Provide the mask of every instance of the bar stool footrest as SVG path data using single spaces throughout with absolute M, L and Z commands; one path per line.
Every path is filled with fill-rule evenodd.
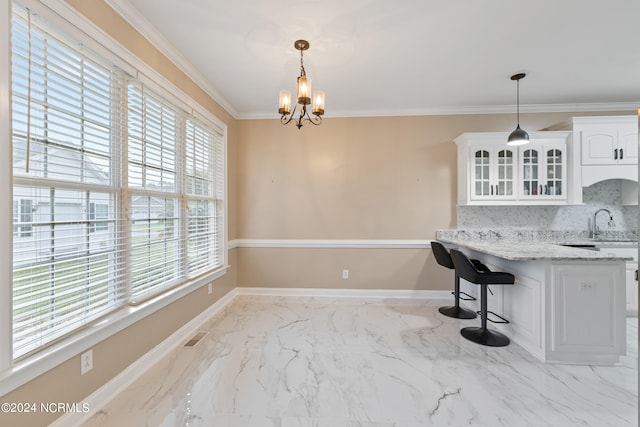
M 488 321 L 495 324 L 508 324 L 511 322 L 510 321 L 503 317 L 492 311 L 487 311 L 487 321 Z M 489 318 L 489 314 L 498 318 L 500 320 L 497 320 Z M 482 315 L 482 311 L 476 311 L 477 315 Z
M 466 301 L 476 301 L 477 299 L 473 296 L 465 292 L 461 291 L 459 291 L 459 299 Z M 451 293 L 455 295 L 455 292 L 453 292 Z M 464 298 L 463 296 L 464 294 Z

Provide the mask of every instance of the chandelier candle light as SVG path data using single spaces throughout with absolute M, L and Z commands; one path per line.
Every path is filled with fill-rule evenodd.
M 297 40 L 294 44 L 295 48 L 300 51 L 300 75 L 297 79 L 297 101 L 294 105 L 293 111 L 291 111 L 291 92 L 288 90 L 281 90 L 279 98 L 279 107 L 278 111 L 281 116 L 280 120 L 282 124 L 287 124 L 292 121 L 299 104 L 300 108 L 299 116 L 294 122 L 298 130 L 303 126 L 302 122 L 305 120 L 315 125 L 321 124 L 324 111 L 325 99 L 325 95 L 323 91 L 317 91 L 313 92 L 313 98 L 311 96 L 311 79 L 307 78 L 303 63 L 303 52 L 309 48 L 309 42 L 305 40 Z M 308 114 L 307 105 L 311 104 L 312 98 L 313 100 L 312 112 L 313 117 Z

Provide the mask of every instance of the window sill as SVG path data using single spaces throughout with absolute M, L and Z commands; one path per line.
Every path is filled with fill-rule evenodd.
M 136 306 L 129 306 L 119 310 L 82 330 L 32 356 L 18 362 L 8 370 L 0 374 L 0 396 L 4 395 L 74 357 L 93 346 L 198 289 L 203 286 L 225 275 L 230 266 L 224 266 Z M 78 361 L 78 371 L 80 365 Z

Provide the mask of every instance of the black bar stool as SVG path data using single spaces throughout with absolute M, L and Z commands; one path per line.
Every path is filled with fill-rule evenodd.
M 444 315 L 449 317 L 463 319 L 472 319 L 478 317 L 474 311 L 460 307 L 459 299 L 466 300 L 477 300 L 474 297 L 464 292 L 460 291 L 459 277 L 457 273 L 455 274 L 454 293 L 454 306 L 439 307 L 439 312 Z M 454 264 L 448 251 L 441 243 L 435 241 L 431 241 L 431 246 L 433 254 L 438 264 L 449 269 L 455 270 Z M 485 268 L 479 261 L 473 259 L 473 262 L 479 264 L 480 269 Z M 465 297 L 460 297 L 462 293 Z
M 479 313 L 481 316 L 481 327 L 466 327 L 461 330 L 461 335 L 467 339 L 476 343 L 483 345 L 495 347 L 507 346 L 510 342 L 508 337 L 501 333 L 487 328 L 488 313 L 490 313 L 500 319 L 500 321 L 488 320 L 494 323 L 509 323 L 507 320 L 493 312 L 487 310 L 487 291 L 488 285 L 510 285 L 514 284 L 515 278 L 511 273 L 502 272 L 482 271 L 476 268 L 469 258 L 458 250 L 452 249 L 450 253 L 457 275 L 471 283 L 477 284 L 481 286 L 481 309 Z

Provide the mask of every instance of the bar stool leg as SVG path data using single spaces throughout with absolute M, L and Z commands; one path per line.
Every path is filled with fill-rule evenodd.
M 481 327 L 465 327 L 460 332 L 463 337 L 478 344 L 495 347 L 501 347 L 509 345 L 510 339 L 502 333 L 487 328 L 487 318 L 488 314 L 487 305 L 487 285 L 481 285 L 481 310 L 480 314 L 481 318 Z
M 459 293 L 460 295 L 460 278 L 456 273 L 455 277 L 454 292 L 454 300 L 455 298 L 454 306 L 444 307 L 439 307 L 439 312 L 444 315 L 450 317 L 462 319 L 473 319 L 477 317 L 476 313 L 474 311 L 461 307 L 459 302 L 460 300 Z

